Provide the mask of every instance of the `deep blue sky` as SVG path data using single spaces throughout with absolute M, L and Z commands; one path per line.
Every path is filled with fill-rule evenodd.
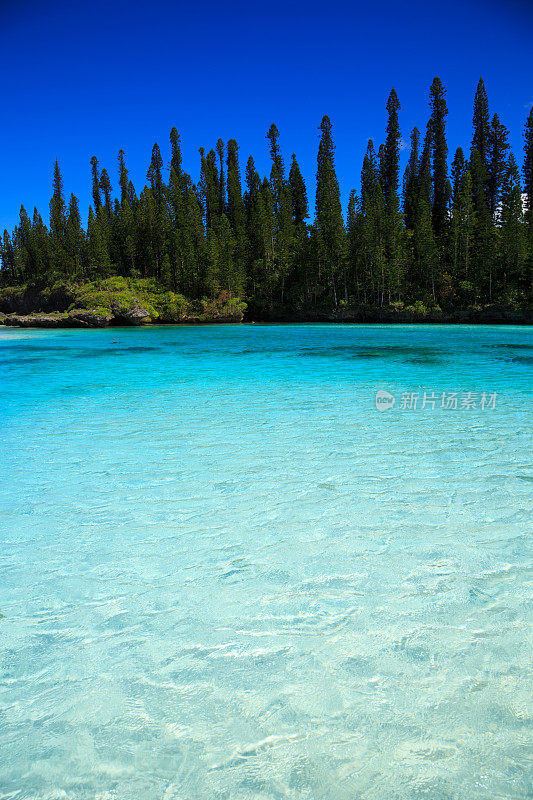
M 533 101 L 533 4 L 525 0 L 466 0 L 356 3 L 352 2 L 217 2 L 109 0 L 0 0 L 0 57 L 3 92 L 3 111 L 0 129 L 0 231 L 16 223 L 21 202 L 31 211 L 36 204 L 47 219 L 53 160 L 58 156 L 64 177 L 66 194 L 77 193 L 85 217 L 90 198 L 89 159 L 94 153 L 107 168 L 116 187 L 116 156 L 120 146 L 125 150 L 127 165 L 138 190 L 143 187 L 152 145 L 157 140 L 167 162 L 169 129 L 175 124 L 181 133 L 185 168 L 198 180 L 198 146 L 212 147 L 218 137 L 238 139 L 242 168 L 251 152 L 261 173 L 269 170 L 265 132 L 273 120 L 278 125 L 286 162 L 295 151 L 313 201 L 319 121 L 325 112 L 333 120 L 338 172 L 345 206 L 349 189 L 358 186 L 362 158 L 369 136 L 378 144 L 384 139 L 385 104 L 392 85 L 400 97 L 402 135 L 407 143 L 412 126 L 424 127 L 428 116 L 428 88 L 434 76 L 439 74 L 447 89 L 449 150 L 470 145 L 472 99 L 479 76 L 484 75 L 491 107 L 511 130 L 511 143 L 521 166 L 523 124 Z

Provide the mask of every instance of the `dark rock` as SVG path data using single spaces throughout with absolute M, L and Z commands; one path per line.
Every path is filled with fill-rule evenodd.
M 22 315 L 11 314 L 6 316 L 3 323 L 8 326 L 24 327 L 55 328 L 68 327 L 68 317 L 64 314 L 38 314 Z
M 122 309 L 114 302 L 112 310 L 115 320 L 117 324 L 138 326 L 139 325 L 151 323 L 150 313 L 138 306 L 130 309 Z
M 79 327 L 101 328 L 108 327 L 114 322 L 114 315 L 108 311 L 76 309 L 69 312 L 68 316 L 72 323 Z

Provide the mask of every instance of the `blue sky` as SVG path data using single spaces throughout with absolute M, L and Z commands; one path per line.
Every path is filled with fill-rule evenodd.
M 493 0 L 358 3 L 350 2 L 240 2 L 223 3 L 156 0 L 151 2 L 86 0 L 0 0 L 0 58 L 3 81 L 3 121 L 0 127 L 0 231 L 16 223 L 21 202 L 31 211 L 36 204 L 47 219 L 53 160 L 59 158 L 67 195 L 77 193 L 85 217 L 90 200 L 89 159 L 94 153 L 109 172 L 116 188 L 116 154 L 122 146 L 130 173 L 138 190 L 144 185 L 153 141 L 157 141 L 168 161 L 170 127 L 177 125 L 183 141 L 184 167 L 198 180 L 198 146 L 212 147 L 218 137 L 238 139 L 242 168 L 251 152 L 262 175 L 269 170 L 266 131 L 273 120 L 278 125 L 286 162 L 295 151 L 313 201 L 319 122 L 326 112 L 334 122 L 337 168 L 345 207 L 350 188 L 358 188 L 362 157 L 369 137 L 378 145 L 384 138 L 385 105 L 391 86 L 395 87 L 402 105 L 400 120 L 405 142 L 414 124 L 424 128 L 428 113 L 428 89 L 435 74 L 440 76 L 447 90 L 449 151 L 470 145 L 472 99 L 479 76 L 484 75 L 491 107 L 511 130 L 511 143 L 521 166 L 523 125 L 533 101 L 533 4 L 516 0 L 506 3 Z

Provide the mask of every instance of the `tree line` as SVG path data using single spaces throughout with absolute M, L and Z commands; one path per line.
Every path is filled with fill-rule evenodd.
M 22 205 L 19 223 L 11 234 L 6 230 L 0 243 L 0 278 L 4 285 L 33 282 L 48 285 L 60 280 L 86 282 L 116 275 L 154 279 L 188 298 L 216 298 L 222 291 L 245 300 L 256 308 L 358 305 L 422 304 L 427 307 L 501 303 L 522 304 L 530 300 L 533 259 L 533 107 L 525 122 L 522 176 L 508 142 L 509 132 L 496 113 L 491 115 L 484 83 L 480 78 L 474 98 L 472 139 L 468 153 L 457 147 L 449 168 L 446 90 L 437 76 L 429 89 L 429 117 L 423 134 L 416 126 L 411 133 L 407 165 L 400 181 L 400 151 L 403 146 L 399 121 L 400 103 L 394 88 L 388 97 L 385 139 L 377 148 L 370 139 L 363 159 L 359 189 L 351 191 L 345 215 L 341 204 L 331 120 L 324 115 L 319 128 L 314 221 L 310 221 L 307 189 L 294 153 L 287 169 L 275 123 L 266 132 L 271 160 L 270 175 L 261 177 L 251 156 L 246 163 L 243 190 L 237 140 L 218 141 L 213 149 L 200 148 L 200 177 L 196 184 L 183 168 L 180 137 L 176 128 L 170 130 L 171 160 L 166 171 L 158 143 L 153 146 L 146 184 L 139 195 L 130 179 L 123 150 L 118 151 L 118 196 L 114 197 L 110 175 L 94 156 L 91 160 L 92 197 L 86 230 L 82 225 L 78 199 L 72 194 L 67 204 L 59 164 L 55 163 L 48 226 L 35 207 L 32 217 Z

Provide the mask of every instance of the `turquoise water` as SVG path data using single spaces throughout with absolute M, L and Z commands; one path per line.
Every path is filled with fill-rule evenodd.
M 2 452 L 0 476 L 0 798 L 131 800 L 522 800 L 533 797 L 532 724 L 531 550 L 533 330 L 515 327 L 244 325 L 82 331 L 0 330 L 0 399 Z M 392 409 L 376 411 L 375 391 L 389 391 L 397 401 Z M 458 392 L 458 408 L 440 408 L 442 393 Z M 401 394 L 419 393 L 418 408 L 402 407 Z M 460 408 L 465 393 L 476 393 L 476 408 Z M 497 393 L 493 407 L 480 408 L 482 393 Z M 421 409 L 424 390 L 440 400 Z

